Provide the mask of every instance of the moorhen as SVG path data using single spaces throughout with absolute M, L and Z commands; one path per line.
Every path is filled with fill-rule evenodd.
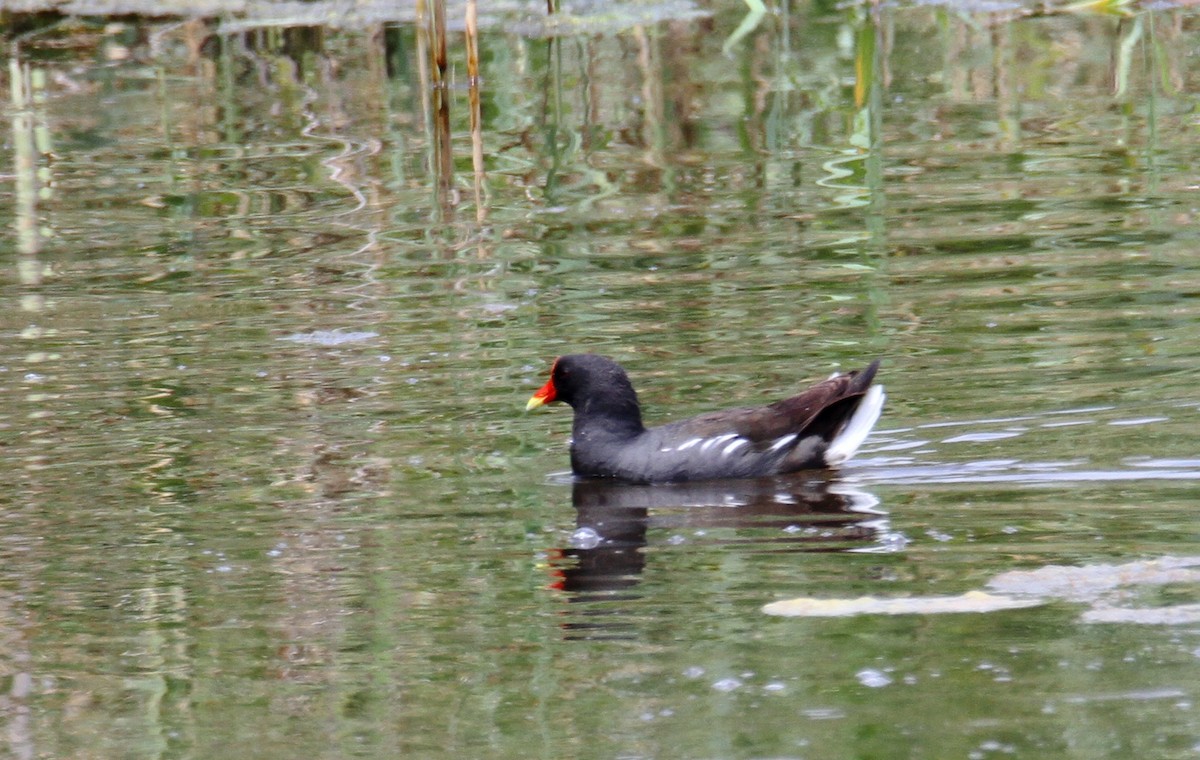
M 576 476 L 611 478 L 640 483 L 654 483 L 712 479 L 760 477 L 803 470 L 836 467 L 848 460 L 865 440 L 880 415 L 885 397 L 882 386 L 871 385 L 879 365 L 878 359 L 861 371 L 837 374 L 795 396 L 764 406 L 718 411 L 652 428 L 643 426 L 637 395 L 624 369 L 611 359 L 590 353 L 560 356 L 552 366 L 549 381 L 530 398 L 526 410 L 560 400 L 573 407 L 574 417 L 570 449 L 572 469 Z

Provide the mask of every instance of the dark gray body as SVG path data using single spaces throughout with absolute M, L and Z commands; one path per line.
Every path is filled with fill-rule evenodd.
M 641 483 L 756 477 L 830 466 L 825 454 L 861 403 L 879 366 L 876 361 L 862 371 L 837 375 L 797 395 L 766 406 L 723 410 L 652 428 L 643 427 L 636 394 L 623 369 L 610 359 L 590 354 L 562 356 L 556 361 L 551 377 L 558 399 L 574 407 L 571 459 L 573 473 L 581 477 L 612 478 Z

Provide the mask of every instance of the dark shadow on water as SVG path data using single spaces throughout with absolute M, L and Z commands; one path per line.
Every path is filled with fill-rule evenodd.
M 577 514 L 577 526 L 568 546 L 554 552 L 555 588 L 563 593 L 569 604 L 563 628 L 567 639 L 635 639 L 638 615 L 632 608 L 642 595 L 638 590 L 644 570 L 657 551 L 666 551 L 693 540 L 683 538 L 681 531 L 701 537 L 705 548 L 735 547 L 743 552 L 826 552 L 887 550 L 887 521 L 873 496 L 840 480 L 819 476 L 645 486 L 601 481 L 578 481 L 572 484 L 572 502 Z

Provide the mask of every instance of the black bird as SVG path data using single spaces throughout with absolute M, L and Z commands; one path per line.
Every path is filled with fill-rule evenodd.
M 576 476 L 609 478 L 644 483 L 769 476 L 801 470 L 837 467 L 849 459 L 863 443 L 881 414 L 885 396 L 882 386 L 871 385 L 879 365 L 878 359 L 862 370 L 832 376 L 797 395 L 768 405 L 718 411 L 652 428 L 644 427 L 637 395 L 624 369 L 612 360 L 592 353 L 560 356 L 552 366 L 550 380 L 528 401 L 527 409 L 562 400 L 575 409 L 570 451 L 572 468 Z

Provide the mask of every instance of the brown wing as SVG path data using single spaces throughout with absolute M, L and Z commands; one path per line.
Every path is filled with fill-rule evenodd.
M 773 421 L 763 423 L 785 432 L 802 431 L 802 435 L 817 435 L 828 440 L 833 437 L 870 386 L 879 367 L 877 359 L 862 371 L 855 371 L 834 377 L 811 387 L 800 394 L 769 405 L 765 417 Z
M 878 359 L 862 371 L 854 371 L 825 380 L 792 397 L 761 407 L 728 409 L 704 414 L 666 426 L 675 436 L 707 438 L 732 433 L 750 441 L 756 450 L 767 447 L 785 436 L 796 434 L 800 437 L 816 435 L 827 440 L 834 435 L 871 384 L 879 365 Z
M 799 433 L 801 437 L 815 435 L 827 439 L 832 437 L 869 387 L 878 368 L 877 360 L 863 370 L 836 376 L 810 387 L 798 395 L 761 407 L 738 410 L 732 418 L 725 421 L 726 427 L 732 422 L 733 431 L 756 443 L 768 443 L 788 434 Z

